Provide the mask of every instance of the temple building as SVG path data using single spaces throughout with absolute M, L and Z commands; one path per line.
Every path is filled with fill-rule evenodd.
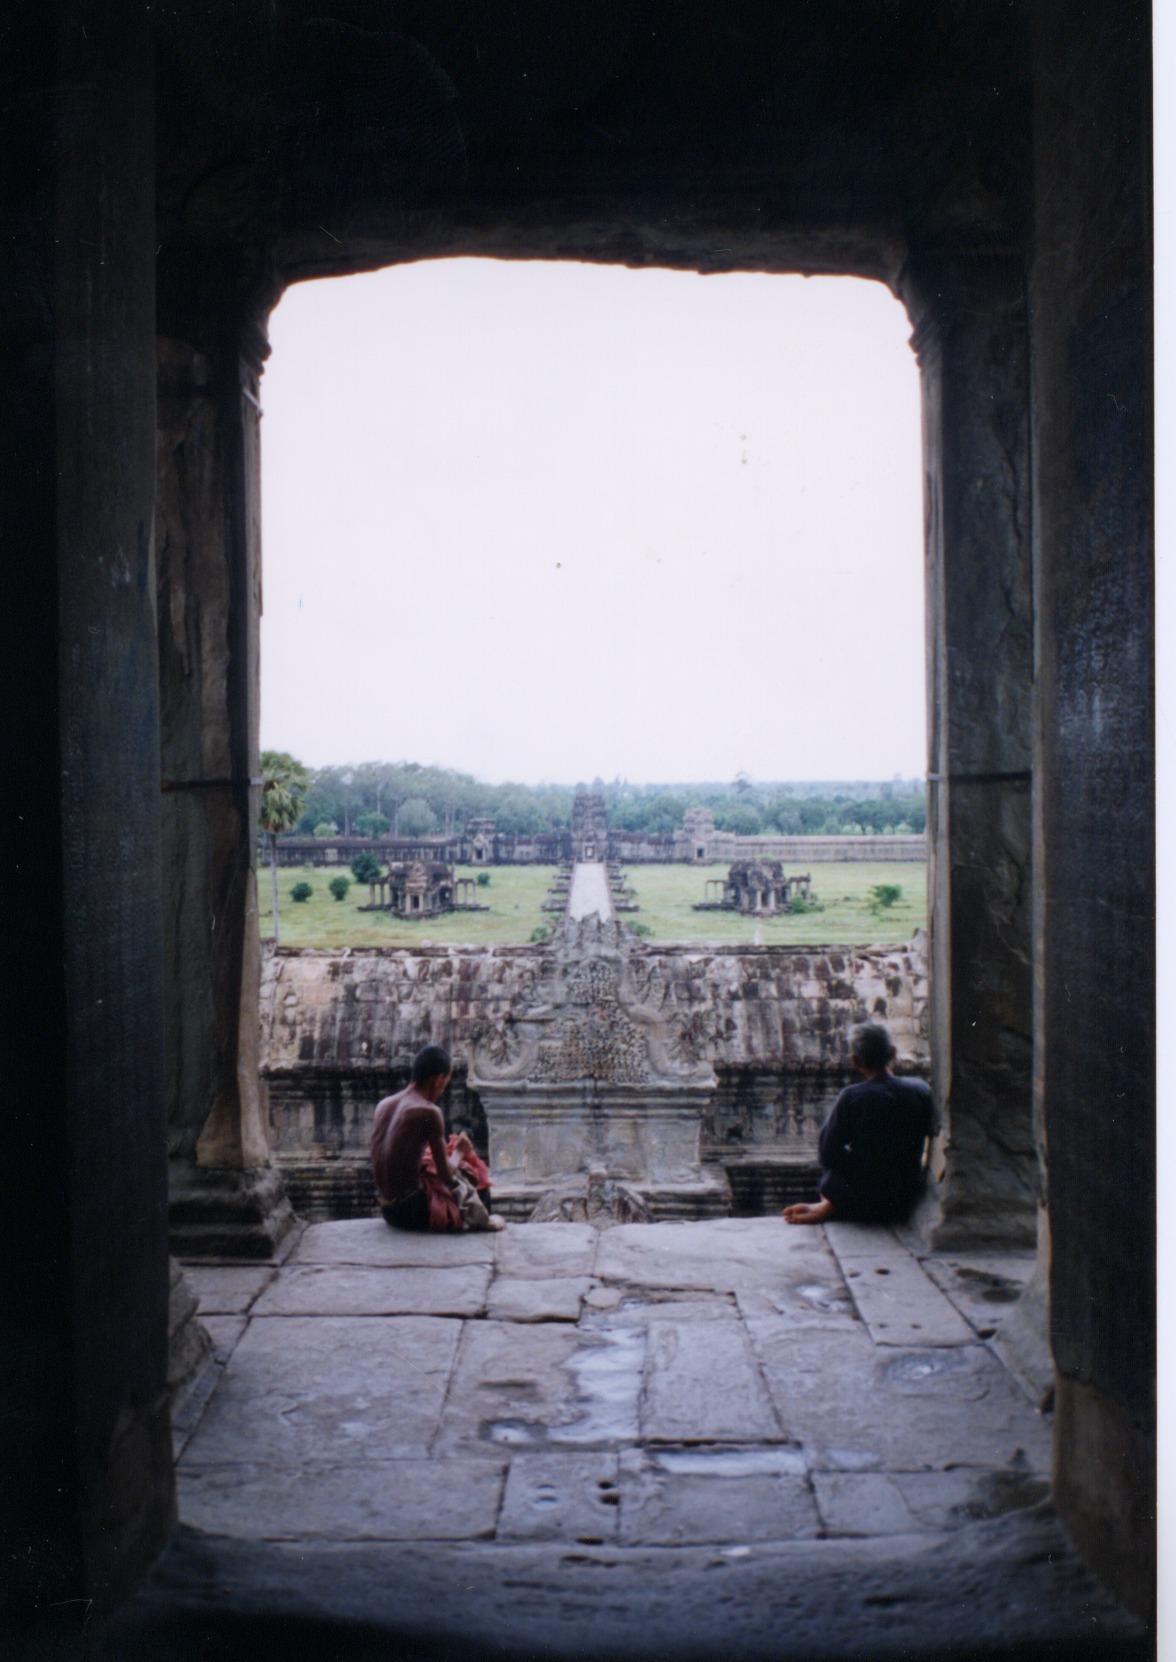
M 791 911 L 797 897 L 807 901 L 810 896 L 811 875 L 786 876 L 781 861 L 746 861 L 732 862 L 726 880 L 707 880 L 705 901 L 695 904 L 693 910 L 733 910 L 745 915 L 774 916 Z

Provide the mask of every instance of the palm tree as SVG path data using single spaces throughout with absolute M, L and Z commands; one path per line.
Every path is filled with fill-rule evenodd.
M 294 828 L 298 821 L 309 782 L 309 775 L 305 766 L 288 753 L 263 751 L 260 758 L 263 780 L 259 825 L 269 838 L 274 941 L 277 946 L 279 939 L 279 922 L 276 847 L 277 837 Z

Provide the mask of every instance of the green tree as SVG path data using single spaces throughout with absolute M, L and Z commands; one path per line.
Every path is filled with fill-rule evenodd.
M 259 820 L 260 829 L 269 837 L 273 925 L 275 945 L 279 943 L 279 919 L 276 847 L 277 837 L 293 829 L 298 823 L 302 803 L 309 786 L 309 774 L 305 766 L 289 753 L 263 750 L 260 757 L 262 791 Z
M 432 834 L 437 828 L 437 817 L 425 799 L 419 796 L 411 798 L 404 802 L 399 811 L 399 824 L 401 836 L 420 837 Z
M 355 829 L 360 835 L 375 839 L 385 836 L 391 828 L 391 820 L 383 813 L 371 811 L 357 816 L 355 823 Z
M 314 892 L 311 884 L 305 881 L 300 881 L 291 888 L 291 897 L 294 902 L 303 903 L 309 900 Z
M 332 821 L 322 821 L 313 826 L 313 835 L 317 838 L 323 839 L 333 837 L 336 833 L 337 827 Z
M 356 882 L 370 884 L 379 878 L 381 871 L 381 863 L 375 854 L 365 851 L 356 856 L 350 863 L 351 872 Z
M 345 899 L 351 885 L 350 880 L 345 876 L 340 874 L 331 878 L 328 884 L 328 890 L 336 901 L 341 902 Z

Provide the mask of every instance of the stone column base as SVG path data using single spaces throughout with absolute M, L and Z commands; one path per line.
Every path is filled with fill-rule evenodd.
M 173 1165 L 170 1183 L 170 1251 L 178 1258 L 225 1258 L 265 1261 L 284 1256 L 282 1249 L 296 1221 L 280 1173 L 272 1166 L 243 1170 Z

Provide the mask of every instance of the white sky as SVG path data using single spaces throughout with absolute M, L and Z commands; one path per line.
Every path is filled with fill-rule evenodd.
M 488 780 L 685 780 L 881 778 L 925 771 L 921 466 L 918 377 L 904 309 L 881 285 L 846 279 L 697 274 L 560 264 L 453 260 L 294 287 L 271 318 L 272 355 L 263 382 L 262 746 L 291 750 L 312 766 L 382 758 L 452 765 Z

